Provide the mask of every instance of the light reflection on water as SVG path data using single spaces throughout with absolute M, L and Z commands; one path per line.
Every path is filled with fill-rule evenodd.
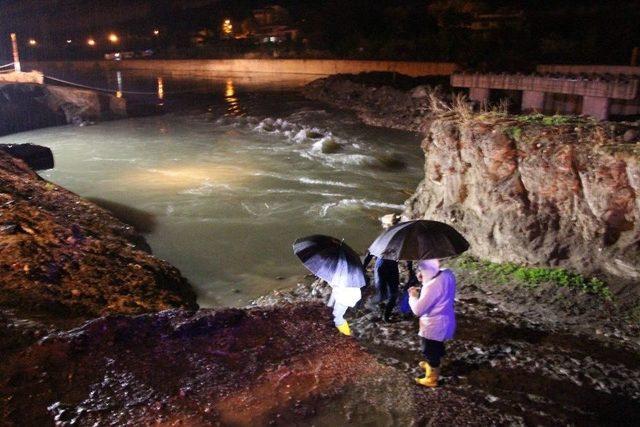
M 42 173 L 45 177 L 83 196 L 97 198 L 138 209 L 138 218 L 154 218 L 146 236 L 155 254 L 177 266 L 196 287 L 201 305 L 240 305 L 273 289 L 291 286 L 307 273 L 291 252 L 291 243 L 299 236 L 321 233 L 342 237 L 357 250 L 363 251 L 379 232 L 377 216 L 397 210 L 422 177 L 422 158 L 418 135 L 363 126 L 352 114 L 333 110 L 321 104 L 305 100 L 291 91 L 269 90 L 273 85 L 261 86 L 247 77 L 239 84 L 236 79 L 227 77 L 203 82 L 158 76 L 128 76 L 124 72 L 117 86 L 127 95 L 127 90 L 150 93 L 150 103 L 163 102 L 165 115 L 100 123 L 93 126 L 49 128 L 0 138 L 1 143 L 31 142 L 52 147 L 56 161 L 56 169 Z M 112 75 L 93 84 L 118 83 L 118 77 Z M 405 167 L 398 168 L 389 158 L 404 161 Z

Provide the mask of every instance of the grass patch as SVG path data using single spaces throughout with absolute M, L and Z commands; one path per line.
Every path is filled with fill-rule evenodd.
M 628 319 L 635 323 L 640 324 L 640 303 L 638 303 L 630 309 L 628 313 Z
M 467 270 L 477 270 L 486 278 L 500 284 L 515 282 L 526 287 L 534 288 L 543 283 L 551 283 L 561 287 L 569 287 L 590 294 L 596 295 L 607 300 L 611 300 L 612 294 L 606 283 L 597 278 L 586 278 L 580 274 L 574 273 L 562 268 L 534 267 L 529 267 L 513 263 L 496 263 L 479 260 L 466 256 L 454 261 L 457 267 Z M 638 315 L 640 318 L 640 308 L 638 308 Z
M 546 126 L 554 126 L 572 124 L 585 124 L 589 122 L 589 120 L 581 117 L 566 115 L 554 115 L 550 116 L 537 113 L 536 114 L 520 115 L 513 117 L 520 122 L 528 124 L 534 124 Z

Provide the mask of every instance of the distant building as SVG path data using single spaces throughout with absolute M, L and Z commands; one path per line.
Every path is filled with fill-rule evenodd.
M 286 9 L 277 5 L 273 5 L 258 9 L 253 10 L 252 13 L 254 23 L 253 27 L 249 33 L 249 37 L 258 43 L 278 43 L 289 42 L 297 40 L 299 35 L 299 30 L 290 26 L 291 22 L 290 15 Z
M 474 14 L 472 19 L 462 26 L 473 31 L 489 31 L 502 29 L 511 26 L 522 23 L 525 18 L 524 11 L 520 11 L 516 12 Z

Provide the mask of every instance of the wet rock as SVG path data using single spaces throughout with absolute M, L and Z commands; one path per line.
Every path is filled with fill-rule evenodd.
M 388 214 L 381 217 L 380 218 L 381 224 L 383 228 L 387 228 L 394 225 L 399 222 L 400 218 L 400 215 L 392 213 L 393 214 Z
M 8 154 L 25 162 L 28 166 L 34 170 L 42 170 L 54 168 L 54 161 L 53 154 L 50 148 L 27 143 L 28 144 L 0 144 L 0 149 Z

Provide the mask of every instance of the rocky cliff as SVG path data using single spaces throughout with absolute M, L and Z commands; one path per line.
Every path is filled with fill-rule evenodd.
M 496 112 L 475 113 L 460 99 L 455 109 L 445 101 L 437 103 L 438 111 L 433 111 L 430 94 L 437 95 L 442 91 L 425 86 L 418 86 L 410 90 L 359 82 L 352 76 L 336 76 L 311 82 L 304 90 L 305 96 L 355 111 L 368 124 L 422 132 L 426 135 L 422 145 L 425 155 L 425 177 L 415 193 L 406 203 L 405 217 L 437 219 L 455 225 L 471 242 L 472 254 L 496 262 L 515 262 L 533 265 L 562 266 L 585 274 L 607 277 L 615 288 L 640 282 L 640 166 L 639 123 L 601 123 L 578 117 L 513 116 Z
M 430 218 L 453 224 L 470 240 L 473 253 L 483 258 L 501 262 L 508 261 L 539 265 L 565 266 L 588 275 L 607 275 L 627 283 L 638 282 L 640 278 L 640 148 L 636 143 L 623 143 L 616 136 L 616 127 L 579 118 L 546 119 L 541 116 L 510 117 L 498 114 L 462 116 L 453 112 L 432 122 L 422 145 L 425 153 L 425 177 L 415 193 L 406 203 L 406 216 L 413 218 Z
M 143 238 L 131 227 L 117 220 L 106 211 L 68 191 L 42 179 L 22 162 L 0 151 L 0 307 L 15 309 L 28 315 L 88 318 L 111 313 L 134 314 L 176 307 L 196 309 L 195 294 L 177 269 L 151 255 Z

